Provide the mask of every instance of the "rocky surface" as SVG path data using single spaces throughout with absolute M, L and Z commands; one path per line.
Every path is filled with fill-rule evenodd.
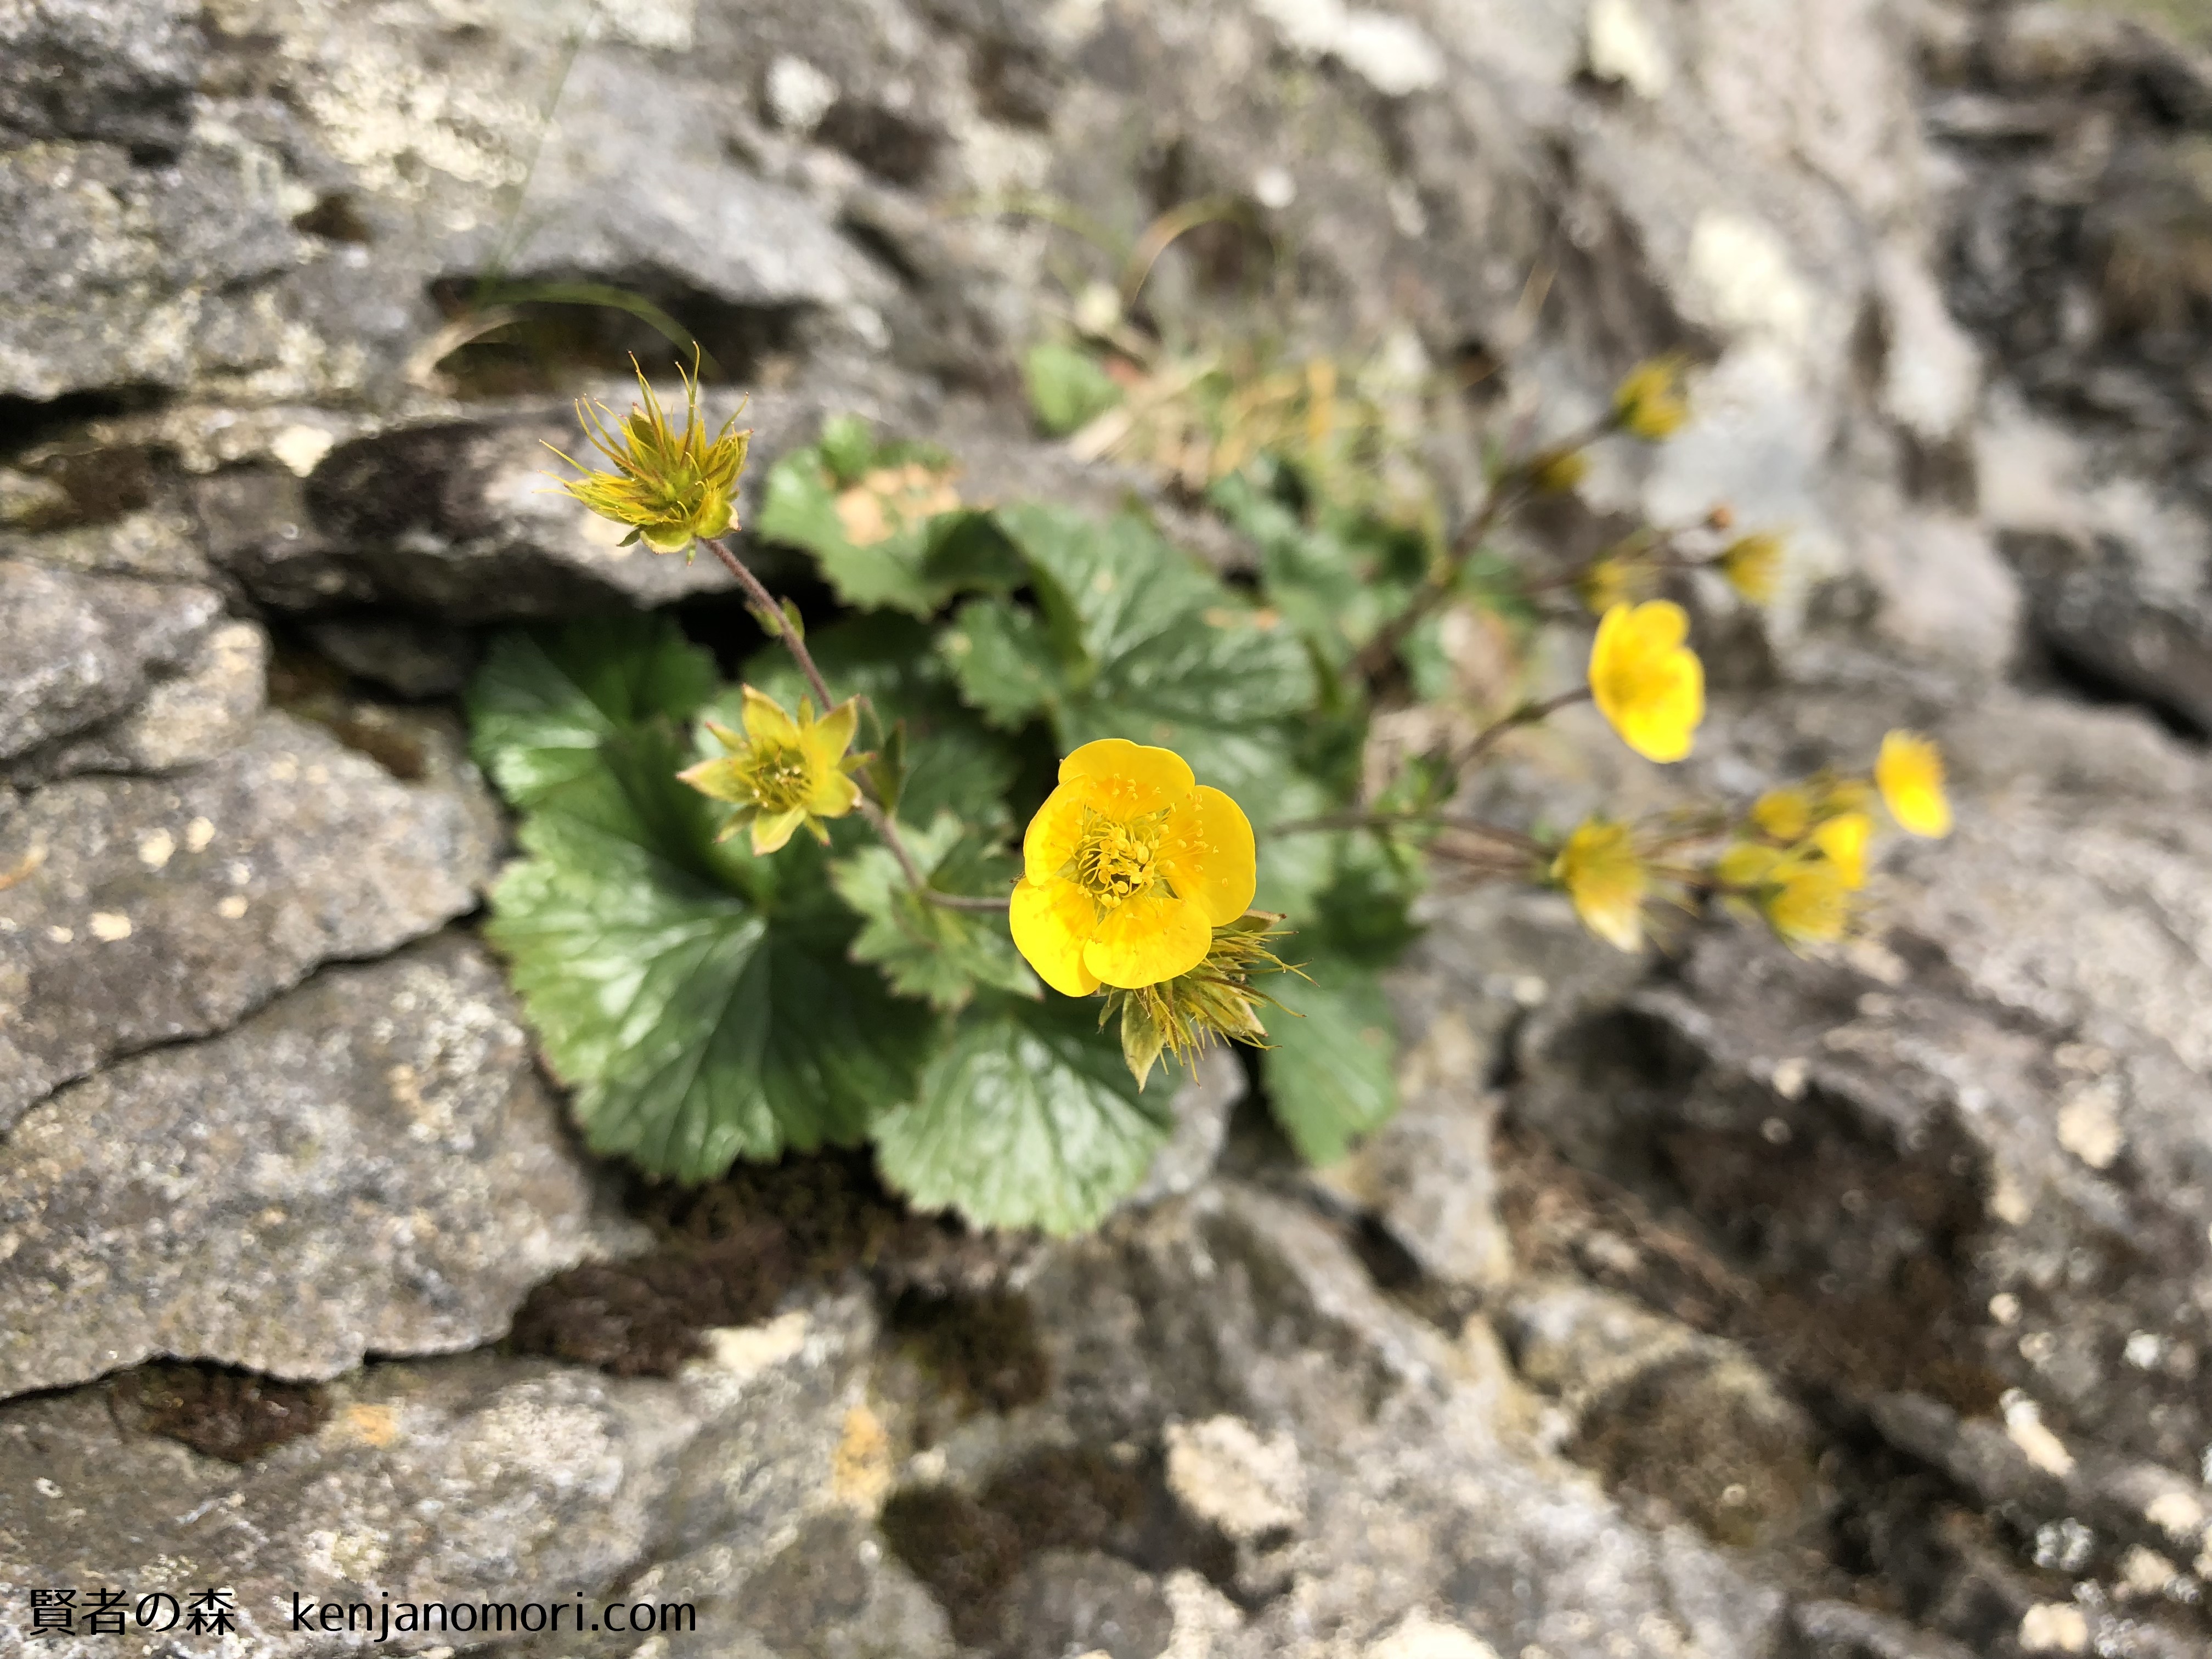
M 293 1628 L 289 1599 L 692 1604 L 696 1629 L 404 1633 L 384 1649 L 566 1659 L 832 1656 L 1889 1659 L 2199 1653 L 2212 1641 L 2212 766 L 2187 733 L 2212 730 L 2212 478 L 2206 464 L 2212 72 L 2201 52 L 2100 6 L 2014 0 L 1108 0 L 636 3 L 580 14 L 520 3 L 32 0 L 1 10 L 0 546 L 0 1646 L 33 1639 L 32 1589 L 76 1589 L 78 1632 L 36 1650 L 214 1658 L 380 1651 L 366 1632 Z M 1959 833 L 1890 856 L 1864 940 L 1806 960 L 1721 920 L 1636 960 L 1588 939 L 1554 898 L 1444 891 L 1395 977 L 1406 1111 L 1335 1170 L 1300 1170 L 1215 1066 L 1139 1201 L 1090 1241 L 1010 1248 L 885 1220 L 837 1164 L 796 1210 L 698 1240 L 637 1191 L 626 1223 L 559 1122 L 468 918 L 501 836 L 447 708 L 485 622 L 654 605 L 727 615 L 721 570 L 618 551 L 551 483 L 574 395 L 626 398 L 629 353 L 665 358 L 655 319 L 699 339 L 708 405 L 757 427 L 753 473 L 845 408 L 956 448 L 970 495 L 1152 499 L 1170 530 L 1225 566 L 1245 557 L 1153 482 L 1039 443 L 1019 408 L 1019 353 L 1164 210 L 1212 196 L 1239 204 L 1159 258 L 1142 319 L 1190 339 L 1267 300 L 1292 343 L 1475 379 L 1498 418 L 1573 423 L 1638 357 L 1682 349 L 1705 367 L 1697 421 L 1662 452 L 1598 458 L 1592 503 L 1685 522 L 1720 500 L 1793 536 L 1784 601 L 1763 618 L 1692 590 L 1719 696 L 1692 778 L 1734 799 L 1826 762 L 1862 767 L 1888 726 L 1933 730 L 1955 760 Z M 1497 781 L 1519 811 L 1659 799 L 1652 776 L 1570 720 Z M 244 1632 L 82 1633 L 94 1589 L 234 1592 Z M 1118 249 L 999 209 L 1048 198 Z
M 13 878 L 0 896 L 0 976 L 10 1013 L 0 1034 L 0 1120 L 11 1122 L 51 1091 L 112 1056 L 221 1030 L 328 960 L 375 957 L 474 908 L 491 858 L 482 823 L 456 790 L 404 784 L 315 727 L 271 714 L 238 749 L 172 778 L 78 778 L 38 789 L 0 822 L 0 864 Z
M 0 1390 L 9 1395 L 84 1381 L 164 1353 L 213 1360 L 289 1377 L 320 1379 L 355 1369 L 368 1353 L 430 1353 L 470 1347 L 500 1335 L 530 1286 L 585 1256 L 642 1241 L 593 1217 L 592 1182 L 568 1146 L 496 967 L 478 948 L 445 939 L 368 968 L 331 969 L 221 1037 L 143 1054 L 54 1095 L 18 1122 L 0 1152 L 0 1231 L 10 1240 L 8 1277 L 0 1282 Z

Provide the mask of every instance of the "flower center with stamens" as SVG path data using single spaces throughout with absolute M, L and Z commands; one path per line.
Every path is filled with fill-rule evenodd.
M 760 807 L 772 814 L 792 811 L 802 805 L 810 793 L 810 777 L 807 759 L 802 750 L 793 748 L 757 749 L 750 781 Z
M 1159 881 L 1154 869 L 1164 825 L 1164 812 L 1121 823 L 1089 812 L 1073 862 L 1073 878 L 1099 905 L 1109 908 L 1150 890 Z

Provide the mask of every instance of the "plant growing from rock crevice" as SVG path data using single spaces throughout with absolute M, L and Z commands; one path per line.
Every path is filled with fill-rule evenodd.
M 471 697 L 478 756 L 521 816 L 521 857 L 497 886 L 491 931 L 593 1147 L 685 1181 L 817 1145 L 872 1142 L 883 1176 L 912 1200 L 987 1224 L 1079 1231 L 1135 1188 L 1173 1127 L 1173 1091 L 1145 1082 L 1218 1038 L 1254 1044 L 1277 1121 L 1306 1157 L 1329 1161 L 1394 1109 L 1393 1034 L 1378 975 L 1414 932 L 1407 910 L 1430 866 L 1559 887 L 1600 938 L 1638 949 L 1656 906 L 1719 902 L 1753 910 L 1799 947 L 1841 938 L 1864 877 L 1875 782 L 1826 776 L 1740 810 L 1697 804 L 1648 823 L 1594 818 L 1561 832 L 1488 823 L 1457 809 L 1465 783 L 1512 734 L 1587 699 L 1633 750 L 1662 763 L 1687 756 L 1704 713 L 1704 678 L 1681 606 L 1646 592 L 1703 567 L 1756 599 L 1772 589 L 1779 542 L 1735 535 L 1724 508 L 1686 530 L 1644 532 L 1563 573 L 1525 575 L 1492 551 L 1492 533 L 1530 501 L 1575 487 L 1593 443 L 1665 441 L 1686 416 L 1683 364 L 1668 359 L 1632 374 L 1606 416 L 1577 435 L 1495 458 L 1483 499 L 1450 535 L 1436 510 L 1328 483 L 1358 469 L 1327 454 L 1336 371 L 1296 376 L 1303 419 L 1273 410 L 1264 443 L 1226 426 L 1215 443 L 1249 460 L 1202 484 L 1206 501 L 1261 550 L 1255 592 L 1230 585 L 1129 508 L 1103 520 L 1052 505 L 963 501 L 951 457 L 842 418 L 772 470 L 756 535 L 805 550 L 848 613 L 816 630 L 763 584 L 728 540 L 745 434 L 707 434 L 690 381 L 680 428 L 649 389 L 628 416 L 601 410 L 586 422 L 608 466 L 566 487 L 659 552 L 707 550 L 731 570 L 770 642 L 732 686 L 671 623 L 636 616 L 512 634 L 496 641 Z M 1372 714 L 1431 679 L 1444 619 L 1472 603 L 1531 621 L 1568 591 L 1601 611 L 1585 684 L 1521 696 L 1375 777 Z M 1907 830 L 1942 830 L 1940 761 L 1901 736 L 1887 749 L 1878 787 Z M 1091 341 L 1031 366 L 1041 407 L 1074 404 L 1051 379 L 1090 363 L 1095 405 L 1133 372 Z M 1233 422 L 1265 401 L 1231 391 L 1194 417 Z

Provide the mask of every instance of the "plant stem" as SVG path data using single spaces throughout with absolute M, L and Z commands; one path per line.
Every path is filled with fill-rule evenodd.
M 1472 765 L 1511 731 L 1540 722 L 1553 714 L 1592 697 L 1593 690 L 1588 684 L 1539 703 L 1522 703 L 1480 732 L 1466 748 L 1450 759 L 1449 769 L 1455 775 Z
M 1507 466 L 1494 480 L 1477 512 L 1454 539 L 1441 566 L 1431 573 L 1406 609 L 1384 625 L 1354 657 L 1352 669 L 1370 681 L 1385 672 L 1411 632 L 1450 596 L 1469 559 L 1506 513 L 1526 499 L 1531 488 L 1531 467 L 1541 458 L 1576 453 L 1615 430 L 1615 422 L 1609 416 L 1582 432 Z
M 1270 837 L 1341 830 L 1378 830 L 1427 825 L 1481 837 L 1531 854 L 1547 851 L 1539 842 L 1522 833 L 1473 817 L 1442 812 L 1408 810 L 1397 811 L 1371 812 L 1352 811 L 1273 826 L 1269 831 Z
M 702 538 L 734 577 L 765 622 L 769 620 L 826 713 L 838 705 L 799 631 L 786 620 L 780 604 L 743 562 L 719 538 Z M 864 787 L 858 804 L 861 812 L 897 860 L 911 887 L 932 902 L 948 908 L 975 910 L 1006 910 L 1011 899 L 947 894 L 933 889 L 893 818 Z

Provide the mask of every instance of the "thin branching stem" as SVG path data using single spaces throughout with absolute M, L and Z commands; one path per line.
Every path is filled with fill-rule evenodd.
M 1267 831 L 1271 837 L 1338 830 L 1385 830 L 1400 828 L 1436 828 L 1480 837 L 1533 854 L 1547 851 L 1539 841 L 1521 832 L 1467 816 L 1417 809 L 1367 811 L 1355 810 L 1275 825 Z
M 1452 595 L 1469 561 L 1505 515 L 1533 494 L 1536 456 L 1510 464 L 1493 480 L 1475 514 L 1454 538 L 1445 556 L 1424 582 L 1405 610 L 1384 625 L 1355 655 L 1352 670 L 1371 682 L 1385 673 L 1411 633 Z M 1571 455 L 1617 429 L 1617 417 L 1609 415 L 1580 433 L 1542 450 L 1542 457 Z
M 720 538 L 702 538 L 706 544 L 734 576 L 765 624 L 773 627 L 826 712 L 838 706 L 799 631 L 787 620 L 781 605 L 741 559 Z M 891 816 L 872 795 L 864 781 L 859 809 L 898 862 L 910 886 L 932 902 L 950 909 L 1003 911 L 1010 906 L 1010 898 L 947 894 L 933 888 Z

